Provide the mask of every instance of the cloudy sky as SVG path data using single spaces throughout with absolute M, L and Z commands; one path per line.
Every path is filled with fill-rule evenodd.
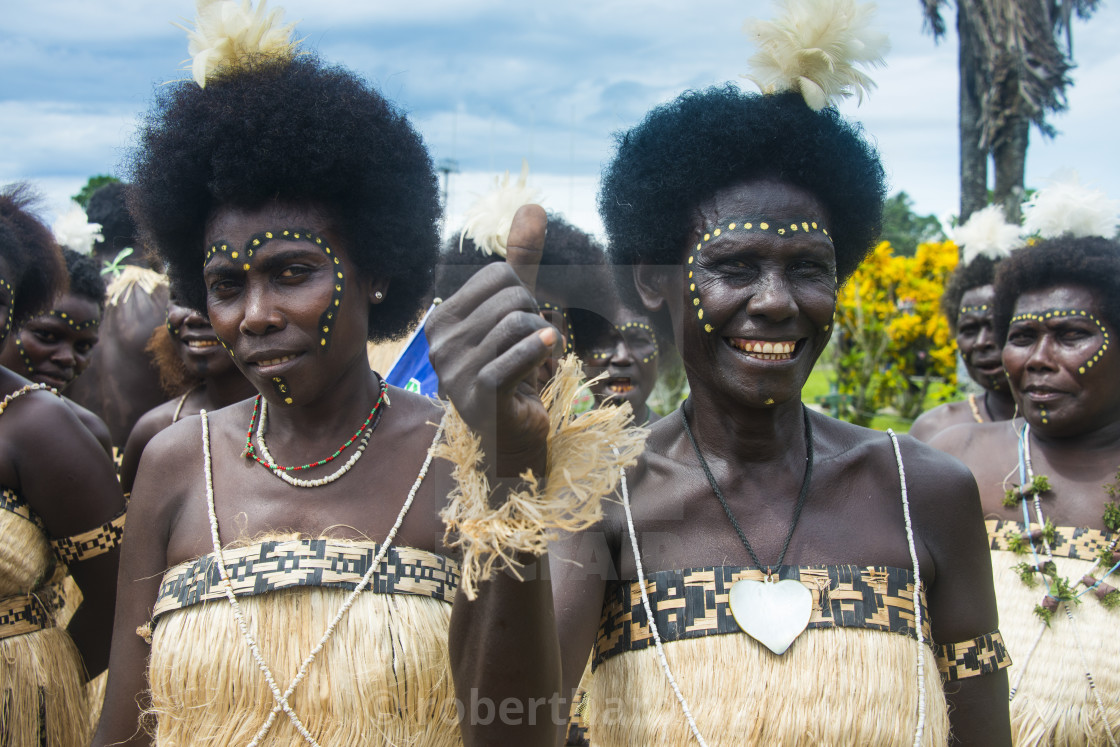
M 763 1 L 578 0 L 527 2 L 508 0 L 291 0 L 281 4 L 306 46 L 359 72 L 407 111 L 422 132 L 437 163 L 454 158 L 460 171 L 449 176 L 448 227 L 455 228 L 463 211 L 502 171 L 518 171 L 523 158 L 530 160 L 531 183 L 542 191 L 545 205 L 597 233 L 594 197 L 601 166 L 612 156 L 612 133 L 636 124 L 647 110 L 686 89 L 740 80 L 752 51 L 740 29 L 746 16 L 770 16 L 771 4 Z M 187 55 L 185 33 L 170 23 L 193 17 L 193 0 L 41 0 L 7 3 L 0 26 L 0 183 L 29 179 L 47 196 L 47 218 L 64 212 L 68 198 L 93 174 L 119 174 L 138 118 L 160 83 L 188 75 L 180 69 Z M 952 34 L 938 45 L 923 32 L 918 0 L 882 1 L 878 19 L 893 41 L 887 67 L 872 74 L 880 86 L 869 101 L 842 104 L 843 113 L 862 121 L 881 149 L 893 190 L 906 190 L 918 211 L 945 217 L 957 210 L 956 41 Z M 1075 71 L 1069 111 L 1051 119 L 1061 134 L 1048 141 L 1032 130 L 1027 186 L 1041 186 L 1060 169 L 1075 168 L 1085 182 L 1120 199 L 1120 151 L 1114 131 L 1120 116 L 1120 2 L 1106 0 L 1092 21 L 1074 24 Z

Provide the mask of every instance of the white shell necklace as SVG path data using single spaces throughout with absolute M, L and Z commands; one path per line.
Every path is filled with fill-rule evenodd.
M 324 648 L 341 620 L 360 594 L 367 586 L 386 555 L 430 467 L 435 447 L 442 436 L 444 425 L 443 420 L 439 423 L 423 464 L 393 525 L 365 574 L 334 616 L 318 643 L 305 658 L 286 691 L 281 692 L 270 669 L 265 661 L 255 638 L 248 628 L 243 611 L 238 601 L 226 566 L 220 541 L 215 505 L 207 411 L 200 410 L 208 512 L 212 542 L 222 585 L 237 621 L 239 629 L 270 689 L 276 704 L 248 747 L 256 747 L 272 727 L 278 714 L 283 711 L 307 744 L 319 747 L 318 743 L 303 724 L 292 708 L 288 699 L 305 676 L 316 657 Z

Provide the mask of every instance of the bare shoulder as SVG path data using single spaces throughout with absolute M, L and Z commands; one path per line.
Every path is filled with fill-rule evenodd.
M 108 427 L 103 420 L 94 413 L 76 402 L 68 398 L 64 398 L 65 403 L 76 413 L 82 423 L 94 436 L 97 441 L 108 454 L 112 455 L 112 439 Z
M 943 404 L 925 412 L 917 418 L 909 430 L 909 434 L 916 439 L 928 443 L 941 432 L 950 427 L 960 424 L 977 422 L 973 416 L 967 401 L 958 401 Z
M 200 416 L 195 415 L 181 420 L 155 432 L 144 446 L 130 501 L 130 516 L 138 510 L 151 517 L 160 516 L 168 523 L 183 501 L 197 490 L 197 482 L 203 468 L 203 460 Z

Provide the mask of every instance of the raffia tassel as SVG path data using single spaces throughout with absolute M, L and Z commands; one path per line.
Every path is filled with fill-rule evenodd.
M 602 518 L 601 500 L 616 490 L 621 469 L 634 464 L 642 451 L 648 429 L 631 426 L 632 412 L 628 405 L 595 409 L 573 417 L 572 408 L 589 385 L 583 379 L 580 361 L 573 354 L 562 360 L 557 372 L 541 396 L 549 415 L 550 427 L 547 452 L 548 470 L 542 491 L 541 480 L 529 470 L 521 475 L 525 488 L 510 494 L 500 507 L 490 507 L 491 489 L 482 468 L 484 457 L 480 442 L 451 403 L 445 422 L 445 438 L 434 454 L 455 464 L 453 475 L 457 484 L 441 514 L 446 526 L 445 544 L 462 549 L 462 589 L 469 599 L 475 599 L 478 582 L 491 578 L 494 572 L 508 569 L 520 579 L 516 554 L 542 555 L 559 532 L 579 532 Z

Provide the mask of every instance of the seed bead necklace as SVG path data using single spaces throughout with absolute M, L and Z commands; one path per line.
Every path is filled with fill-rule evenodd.
M 266 467 L 280 479 L 296 487 L 318 487 L 335 481 L 351 469 L 363 453 L 373 432 L 379 423 L 383 412 L 382 405 L 391 406 L 387 383 L 382 379 L 380 383 L 378 399 L 363 424 L 350 438 L 328 457 L 299 466 L 283 466 L 276 463 L 268 449 L 265 440 L 265 435 L 267 428 L 267 403 L 259 393 L 256 397 L 243 455 Z M 361 436 L 358 448 L 346 463 L 333 473 L 317 479 L 305 480 L 294 477 L 289 473 L 308 469 L 326 464 L 332 461 L 354 442 Z M 253 433 L 255 427 L 261 455 L 257 454 L 253 442 Z
M 61 396 L 56 389 L 45 384 L 37 383 L 25 385 L 5 396 L 0 401 L 0 414 L 2 414 L 13 400 L 28 393 L 39 390 L 47 390 L 56 395 Z
M 422 483 L 428 473 L 435 449 L 444 431 L 444 420 L 440 421 L 422 466 L 394 523 L 362 578 L 335 615 L 317 644 L 303 661 L 296 675 L 285 692 L 281 692 L 270 669 L 265 661 L 255 638 L 248 628 L 244 613 L 237 599 L 225 561 L 220 539 L 215 504 L 207 412 L 200 410 L 208 513 L 212 543 L 217 562 L 220 579 L 241 633 L 270 689 L 276 704 L 248 747 L 256 747 L 267 734 L 281 711 L 285 713 L 305 742 L 315 747 L 320 746 L 292 709 L 288 699 L 307 674 L 317 655 L 324 649 L 339 623 L 371 580 L 383 560 L 407 514 Z
M 1020 492 L 1026 535 L 1035 564 L 1034 568 L 1039 570 L 1046 588 L 1046 596 L 1042 605 L 1036 606 L 1036 612 L 1042 619 L 1040 630 L 1020 668 L 1019 673 L 1009 692 L 1009 701 L 1013 701 L 1025 674 L 1028 665 L 1043 635 L 1050 625 L 1050 616 L 1062 603 L 1078 649 L 1083 670 L 1105 728 L 1109 743 L 1114 747 L 1118 746 L 1102 700 L 1089 666 L 1072 611 L 1072 604 L 1085 594 L 1101 585 L 1104 579 L 1120 568 L 1120 561 L 1098 579 L 1093 578 L 1092 573 L 1101 563 L 1100 556 L 1078 582 L 1086 586 L 1081 592 L 1073 593 L 1074 584 L 1057 575 L 1053 553 L 1045 529 L 1048 525 L 1041 508 L 1040 494 L 1047 491 L 1034 487 L 1040 484 L 1049 485 L 1045 477 L 1034 473 L 1030 450 L 1030 425 L 1026 422 L 1019 438 Z M 1028 503 L 1032 503 L 1038 523 L 1043 529 L 1039 536 L 1046 562 L 1041 561 L 1033 532 L 1030 531 L 1031 521 Z M 1109 549 L 1114 551 L 1120 538 L 1120 533 L 1111 542 Z M 1051 574 L 1054 580 L 1054 588 L 1050 583 Z M 1053 574 L 1047 573 L 1045 569 L 1053 569 Z

